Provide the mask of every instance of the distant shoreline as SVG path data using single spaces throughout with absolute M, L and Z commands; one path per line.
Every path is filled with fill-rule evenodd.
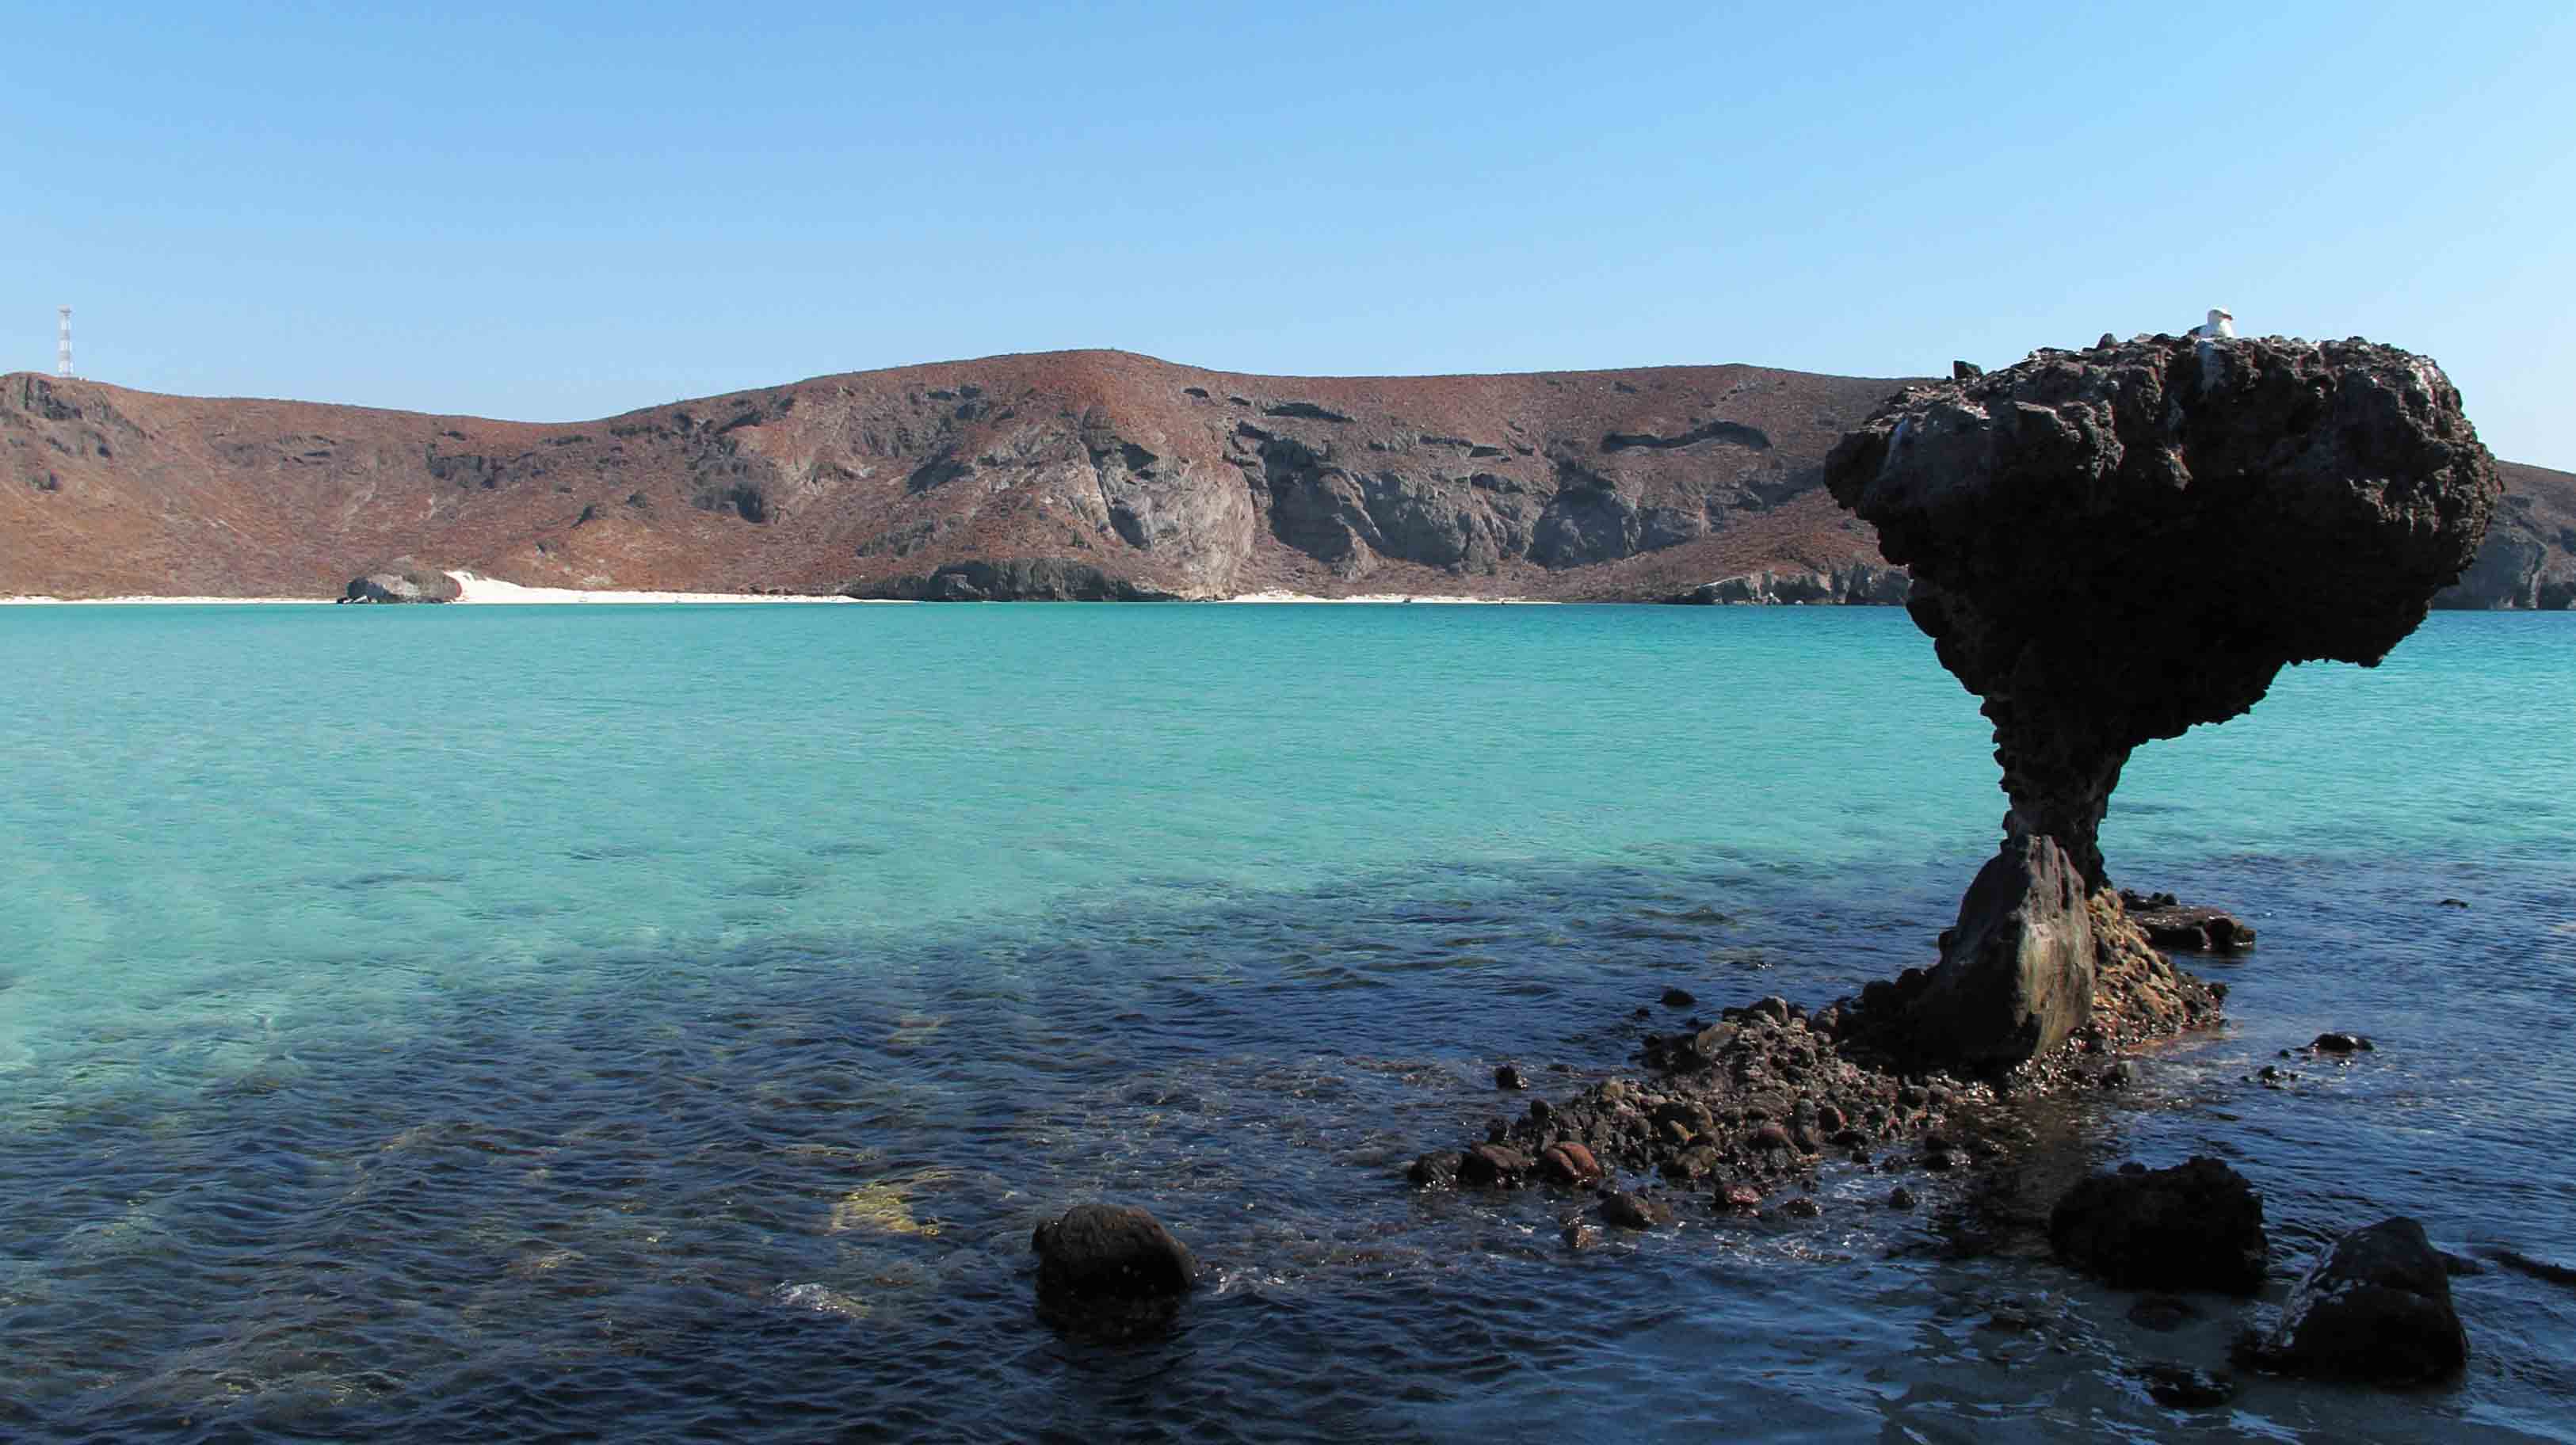
M 587 589 L 524 586 L 459 569 L 445 572 L 458 584 L 460 595 L 444 605 L 684 605 L 884 603 L 894 605 L 918 605 L 899 599 L 863 599 L 834 594 L 785 594 Z M 1264 591 L 1198 600 L 1221 605 L 1387 604 L 1564 606 L 1552 599 L 1392 593 L 1329 597 L 1281 591 Z M 97 598 L 64 598 L 42 595 L 0 596 L 0 605 L 168 605 L 172 606 L 275 605 L 329 606 L 341 601 L 335 597 L 120 596 Z
M 142 596 L 132 595 L 91 598 L 64 598 L 45 595 L 0 595 L 0 606 L 204 605 L 211 606 L 242 605 L 289 605 L 330 606 L 337 600 L 327 597 Z

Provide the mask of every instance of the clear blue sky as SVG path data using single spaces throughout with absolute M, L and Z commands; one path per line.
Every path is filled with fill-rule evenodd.
M 1012 351 L 1107 345 L 1225 369 L 1289 373 L 1489 371 L 1739 361 L 1841 373 L 1914 374 L 2137 330 L 2180 330 L 2223 302 L 2249 331 L 2388 339 L 2443 361 L 2501 456 L 2576 469 L 2563 422 L 2576 372 L 2576 12 L 2565 0 L 2501 4 L 1569 6 L 824 6 L 639 2 L 620 6 L 12 5 L 0 120 L 0 369 L 51 369 L 54 305 L 72 303 L 83 372 L 143 389 L 301 398 L 558 420 L 836 371 Z

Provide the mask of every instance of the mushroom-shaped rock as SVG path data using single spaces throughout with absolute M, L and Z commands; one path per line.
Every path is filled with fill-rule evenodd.
M 2269 1252 L 2261 1200 L 2244 1177 L 2214 1158 L 2193 1157 L 2181 1165 L 2152 1172 L 2132 1163 L 2115 1173 L 2093 1175 L 2076 1185 L 2052 1210 L 2049 1229 L 2053 1249 L 2064 1261 L 2117 1287 L 2164 1290 L 2202 1289 L 2238 1294 L 2252 1294 L 2264 1280 Z
M 2081 352 L 2045 350 L 2006 370 L 1905 389 L 1833 448 L 1825 478 L 1834 499 L 1877 527 L 1883 553 L 1913 575 L 1909 612 L 1992 721 L 2007 795 L 2006 836 L 2052 839 L 2088 895 L 2108 887 L 2097 832 L 2122 767 L 2135 746 L 2249 710 L 2284 665 L 2324 658 L 2374 665 L 2425 617 L 2431 597 L 2470 565 L 2501 492 L 2495 465 L 2463 413 L 2457 391 L 2432 361 L 2377 343 L 2157 337 Z M 1998 885 L 1956 937 L 1984 944 L 2022 898 Z M 1997 859 L 2035 890 L 2056 887 L 2057 871 L 2043 849 Z M 2015 997 L 2046 982 L 2034 975 L 1981 985 L 1989 995 Z M 2065 1034 L 2049 1023 L 2028 1038 L 2033 1054 L 2055 1046 Z M 2078 980 L 2058 1018 L 2080 1020 L 2087 985 Z M 2008 1033 L 2028 1016 L 1981 1027 L 1981 1038 Z M 2018 945 L 1985 949 L 1988 960 L 2022 958 Z M 1973 966 L 1953 948 L 1942 967 L 1955 973 Z
M 1039 1259 L 1038 1290 L 1041 1307 L 1063 1318 L 1136 1326 L 1166 1320 L 1196 1283 L 1196 1265 L 1189 1249 L 1144 1208 L 1085 1203 L 1034 1229 L 1031 1243 Z
M 2344 1236 L 2294 1287 L 2279 1324 L 2256 1351 L 2256 1363 L 2287 1373 L 2349 1379 L 2395 1387 L 2449 1379 L 2463 1369 L 2469 1352 L 2465 1333 L 2454 1309 L 2444 1261 L 2417 1220 L 2397 1216 Z
M 2096 887 L 2104 877 L 2096 830 L 2121 766 L 2136 745 L 2247 711 L 2284 665 L 2324 658 L 2374 665 L 2424 619 L 2432 596 L 2470 565 L 2502 488 L 2447 376 L 2430 360 L 2374 343 L 2151 338 L 2082 353 L 2046 349 L 2013 367 L 1958 382 L 1908 387 L 1832 450 L 1825 477 L 1834 499 L 1877 527 L 1883 552 L 1915 578 L 1909 611 L 1993 722 L 2016 830 L 2055 836 Z

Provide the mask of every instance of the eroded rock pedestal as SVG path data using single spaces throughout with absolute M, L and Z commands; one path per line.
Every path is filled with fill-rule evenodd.
M 2009 806 L 2004 850 L 1973 886 L 1939 968 L 1904 1001 L 1922 1039 L 1956 1034 L 1959 1060 L 1987 1067 L 2044 1053 L 2083 1025 L 2091 1012 L 2082 934 L 2109 886 L 2097 832 L 2123 765 L 2136 745 L 2247 711 L 2284 665 L 2325 658 L 2374 666 L 2472 560 L 2501 490 L 2496 470 L 2442 371 L 2426 358 L 2364 341 L 2195 340 L 2160 337 L 2078 351 L 2043 350 L 2011 369 L 1905 390 L 1833 449 L 1825 478 L 1836 501 L 1877 526 L 1886 558 L 1912 571 L 1911 614 L 1993 723 Z M 2127 948 L 2134 926 L 2120 919 L 2109 946 Z

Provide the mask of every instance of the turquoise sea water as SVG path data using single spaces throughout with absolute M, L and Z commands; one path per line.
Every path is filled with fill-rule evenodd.
M 1402 1161 L 1481 1130 L 1501 1059 L 1572 1085 L 1627 1062 L 1637 1005 L 1678 982 L 1712 1008 L 1775 992 L 1819 1002 L 1927 957 L 2003 811 L 1981 718 L 1892 609 L 1024 606 L 979 608 L 20 608 L 0 624 L 0 1332 L 16 1370 L 0 1426 L 40 1438 L 727 1436 L 1559 1437 L 1968 1438 L 2004 1424 L 2031 1435 L 2576 1436 L 2576 1295 L 2501 1269 L 2458 1281 L 2477 1359 L 2461 1388 L 2397 1399 L 2259 1380 L 2222 1412 L 2167 1412 L 2123 1372 L 2149 1358 L 2219 1365 L 2241 1305 L 2164 1336 L 2023 1248 L 1962 1248 L 1959 1209 L 1874 1210 L 1885 1183 L 1828 1174 L 1821 1221 L 1716 1225 L 1574 1257 L 1553 1247 L 1562 1200 L 1419 1198 L 1400 1183 Z M 2296 668 L 2251 717 L 2140 751 L 2105 832 L 2115 875 L 2246 912 L 2263 946 L 2230 964 L 2231 1029 L 2160 1053 L 2139 1096 L 2068 1110 L 2062 1162 L 2224 1152 L 2265 1190 L 2285 1275 L 2332 1232 L 2402 1209 L 2464 1255 L 2493 1244 L 2576 1264 L 2576 1070 L 2566 1043 L 2576 959 L 2576 629 L 2560 616 L 2439 615 L 2379 668 Z M 1218 1277 L 1169 1342 L 1114 1353 L 1059 1342 L 1028 1311 L 1028 1227 L 1092 1196 L 1146 1202 L 1199 1247 Z M 2243 1076 L 2327 1026 L 2373 1034 L 2381 1051 L 2271 1091 Z

